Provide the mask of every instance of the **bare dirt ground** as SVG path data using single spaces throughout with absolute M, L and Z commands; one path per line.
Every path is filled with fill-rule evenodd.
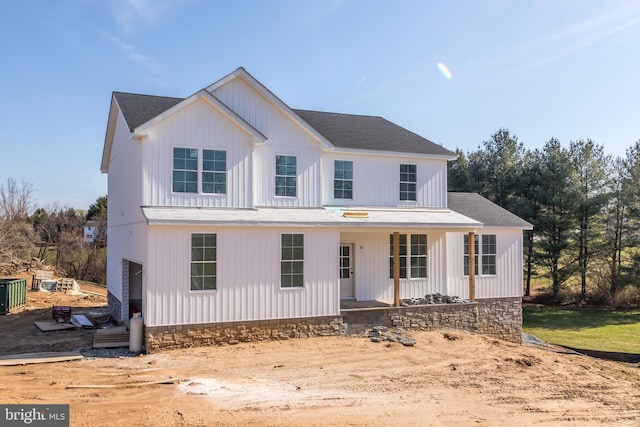
M 397 343 L 374 343 L 365 338 L 316 338 L 167 351 L 150 355 L 134 356 L 123 350 L 118 352 L 91 350 L 93 330 L 39 331 L 32 323 L 37 320 L 51 318 L 51 305 L 72 305 L 74 313 L 104 312 L 105 289 L 81 284 L 81 290 L 102 294 L 70 295 L 59 293 L 28 292 L 28 306 L 6 316 L 0 316 L 0 354 L 77 350 L 89 357 L 76 361 L 1 367 L 0 404 L 70 403 L 71 426 L 225 426 L 229 425 L 340 426 L 505 426 L 524 425 L 565 426 L 640 426 L 640 369 L 636 366 L 565 353 L 558 349 L 513 344 L 474 334 L 455 331 L 411 332 L 417 344 L 410 348 Z M 169 384 L 157 384 L 166 380 L 175 380 Z

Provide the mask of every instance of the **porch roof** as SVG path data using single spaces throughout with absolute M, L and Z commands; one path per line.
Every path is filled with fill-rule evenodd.
M 473 229 L 483 227 L 482 223 L 456 212 L 446 209 L 394 208 L 340 208 L 336 207 L 320 208 L 268 208 L 246 209 L 221 208 L 168 207 L 141 207 L 149 225 L 182 225 L 205 226 L 259 226 L 302 227 L 307 226 L 363 228 L 458 228 Z M 344 216 L 345 212 L 351 212 L 354 216 Z M 361 216 L 365 211 L 367 216 Z

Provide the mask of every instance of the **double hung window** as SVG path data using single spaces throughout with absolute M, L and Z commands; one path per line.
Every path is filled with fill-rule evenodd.
M 416 201 L 417 170 L 417 166 L 410 164 L 400 164 L 400 201 Z
M 296 197 L 297 192 L 296 190 L 297 184 L 297 160 L 295 156 L 276 155 L 275 187 L 275 196 Z
M 427 234 L 399 234 L 399 250 L 400 278 L 427 278 Z M 393 233 L 390 236 L 390 278 L 394 278 L 394 256 Z M 409 261 L 410 268 L 407 267 Z
M 304 281 L 304 234 L 281 234 L 281 276 L 280 280 L 282 288 L 303 287 Z
M 212 290 L 216 290 L 217 272 L 217 238 L 216 234 L 191 234 L 191 252 L 190 275 L 190 289 L 193 291 Z
M 335 160 L 334 165 L 334 199 L 353 199 L 353 162 L 351 161 Z
M 496 235 L 490 234 L 486 234 L 484 235 L 475 235 L 474 244 L 474 257 L 475 265 L 474 272 L 477 276 L 480 270 L 483 275 L 496 275 L 496 258 L 497 252 L 496 239 Z M 468 236 L 464 234 L 464 275 L 469 276 L 469 253 Z M 479 244 L 481 240 L 482 245 Z
M 172 185 L 172 191 L 176 193 L 226 194 L 226 180 L 227 176 L 226 161 L 226 151 L 220 150 L 215 150 L 183 148 L 174 147 L 173 152 Z

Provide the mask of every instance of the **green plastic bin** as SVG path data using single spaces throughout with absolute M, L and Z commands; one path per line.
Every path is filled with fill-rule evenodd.
M 27 293 L 27 283 L 26 279 L 1 278 L 0 281 L 0 315 L 6 314 L 13 309 L 26 303 Z

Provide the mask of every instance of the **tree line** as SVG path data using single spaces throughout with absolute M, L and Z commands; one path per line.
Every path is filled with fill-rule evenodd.
M 609 304 L 615 306 L 637 304 L 640 290 L 640 216 L 640 139 L 627 149 L 624 155 L 615 157 L 605 152 L 603 146 L 589 139 L 572 141 L 567 148 L 554 138 L 547 141 L 541 149 L 527 149 L 508 129 L 500 129 L 474 151 L 465 153 L 457 149 L 457 160 L 449 163 L 448 181 L 449 191 L 476 192 L 533 224 L 533 231 L 525 233 L 525 296 L 530 294 L 532 277 L 543 276 L 548 280 L 548 296 L 555 301 L 576 297 L 580 300 Z
M 107 196 L 98 198 L 86 211 L 63 207 L 38 208 L 31 212 L 34 202 L 34 190 L 33 185 L 25 182 L 19 183 L 9 177 L 5 183 L 0 184 L 0 263 L 16 259 L 29 259 L 36 258 L 64 270 L 69 277 L 101 283 L 106 283 L 106 236 Z M 90 224 L 96 227 L 97 231 L 94 239 L 87 243 L 84 238 L 84 228 L 88 221 L 94 221 Z

